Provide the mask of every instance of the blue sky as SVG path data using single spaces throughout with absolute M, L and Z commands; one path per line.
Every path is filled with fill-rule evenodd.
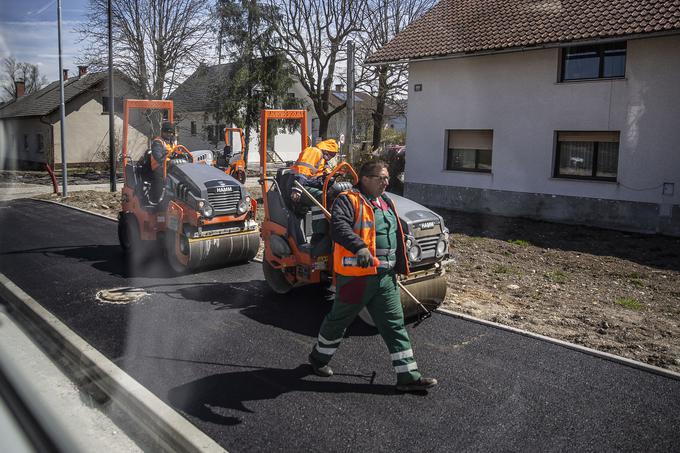
M 19 61 L 23 61 L 38 65 L 41 72 L 47 77 L 48 81 L 54 81 L 59 77 L 58 60 L 57 19 L 57 0 L 0 0 L 0 59 L 13 55 Z M 62 42 L 63 64 L 65 69 L 69 69 L 69 74 L 77 74 L 76 60 L 81 46 L 78 42 L 79 36 L 73 31 L 78 24 L 85 19 L 89 0 L 62 0 Z

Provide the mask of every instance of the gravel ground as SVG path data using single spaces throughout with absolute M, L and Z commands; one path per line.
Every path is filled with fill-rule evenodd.
M 451 245 L 455 260 L 448 273 L 449 292 L 443 307 L 456 311 L 648 363 L 680 372 L 680 239 L 655 235 L 644 235 L 578 226 L 449 211 L 437 209 L 445 218 L 447 225 L 452 232 Z M 120 193 L 85 191 L 72 191 L 67 199 L 52 194 L 39 197 L 73 205 L 116 218 L 120 203 Z M 259 186 L 249 179 L 248 187 L 253 197 L 260 198 Z M 0 183 L 9 179 L 0 173 Z M 262 218 L 261 203 L 257 217 Z M 95 176 L 85 174 L 84 181 Z

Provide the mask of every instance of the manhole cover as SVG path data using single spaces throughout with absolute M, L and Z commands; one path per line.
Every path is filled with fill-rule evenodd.
M 129 304 L 137 301 L 149 294 L 140 288 L 130 288 L 126 287 L 124 288 L 117 288 L 99 291 L 96 295 L 97 300 L 105 303 L 116 304 Z

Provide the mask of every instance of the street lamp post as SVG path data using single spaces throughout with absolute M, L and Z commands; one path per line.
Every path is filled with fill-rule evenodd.
M 60 101 L 60 131 L 62 174 L 62 196 L 67 197 L 67 171 L 65 125 L 65 112 L 64 89 L 64 81 L 62 55 L 62 40 L 61 36 L 62 14 L 62 0 L 57 0 L 58 38 L 59 73 Z

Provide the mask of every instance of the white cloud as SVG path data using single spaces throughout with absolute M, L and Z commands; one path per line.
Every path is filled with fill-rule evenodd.
M 40 65 L 41 72 L 51 81 L 59 79 L 58 50 L 58 37 L 56 21 L 7 21 L 0 23 L 0 59 L 11 55 L 18 60 Z M 72 75 L 76 72 L 76 60 L 80 54 L 82 43 L 78 43 L 79 37 L 75 32 L 75 27 L 81 23 L 77 21 L 62 21 L 62 56 L 64 69 L 69 69 Z

